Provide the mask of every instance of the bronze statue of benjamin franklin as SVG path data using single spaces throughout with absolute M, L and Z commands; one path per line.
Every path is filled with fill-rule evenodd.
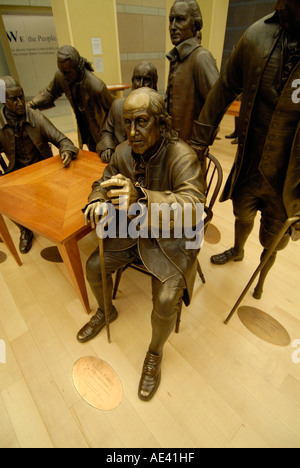
M 99 220 L 99 208 L 103 202 L 112 204 L 119 209 L 120 196 L 126 196 L 130 205 L 138 202 L 148 210 L 150 220 L 152 208 L 160 204 L 171 206 L 177 203 L 181 208 L 186 204 L 190 204 L 193 214 L 197 205 L 204 202 L 204 182 L 199 161 L 194 151 L 185 143 L 178 139 L 172 128 L 170 116 L 166 113 L 164 100 L 161 95 L 151 88 L 144 87 L 132 91 L 125 101 L 123 117 L 128 139 L 119 145 L 104 171 L 103 178 L 95 182 L 85 212 L 85 219 L 95 227 Z M 163 348 L 175 325 L 177 315 L 183 301 L 188 305 L 190 301 L 197 269 L 197 248 L 186 249 L 186 236 L 164 238 L 161 226 L 155 238 L 149 236 L 134 238 L 130 236 L 104 239 L 104 246 L 110 321 L 117 320 L 118 314 L 112 302 L 112 274 L 121 267 L 140 260 L 152 275 L 153 308 L 151 318 L 152 336 L 144 363 L 138 394 L 140 399 L 148 401 L 153 397 L 160 383 Z M 81 342 L 85 342 L 95 337 L 105 325 L 103 289 L 99 253 L 98 248 L 87 262 L 87 278 L 98 303 L 99 309 L 89 322 L 78 332 L 77 339 Z M 169 221 L 171 233 L 174 229 L 174 221 Z

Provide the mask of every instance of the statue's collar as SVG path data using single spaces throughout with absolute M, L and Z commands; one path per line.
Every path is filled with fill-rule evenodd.
M 31 113 L 31 109 L 26 106 L 26 114 L 20 118 L 16 117 L 13 119 L 16 123 L 18 121 L 22 122 L 21 121 L 25 122 L 29 124 L 33 127 L 35 127 L 35 124 L 32 118 Z M 1 109 L 0 114 L 0 129 L 3 129 L 6 125 L 10 125 L 9 117 L 5 112 L 6 109 L 5 106 Z
M 200 43 L 196 37 L 191 37 L 193 38 L 188 39 L 172 49 L 166 56 L 170 61 L 177 60 L 179 59 L 181 61 L 185 60 L 195 49 L 201 47 Z

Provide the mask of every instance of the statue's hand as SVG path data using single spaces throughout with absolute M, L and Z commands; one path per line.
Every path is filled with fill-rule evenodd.
M 136 202 L 140 196 L 139 190 L 132 184 L 131 180 L 120 174 L 117 174 L 110 179 L 105 181 L 101 183 L 101 187 L 107 190 L 106 195 L 107 199 L 118 209 L 120 208 L 119 203 L 120 205 L 120 197 L 127 197 L 127 207 Z
M 293 224 L 293 227 L 297 232 L 298 230 L 300 235 L 300 220 L 299 221 Z M 295 217 L 299 217 L 300 218 L 300 213 L 296 213 L 295 216 Z
M 72 159 L 72 154 L 69 152 L 68 151 L 64 151 L 63 153 L 62 151 L 61 158 L 63 163 L 63 167 L 66 168 L 70 166 Z
M 100 155 L 100 157 L 103 163 L 109 163 L 114 153 L 115 152 L 111 149 L 107 149 L 103 151 L 102 151 Z
M 192 143 L 190 144 L 193 150 L 195 151 L 197 155 L 199 160 L 201 160 L 205 157 L 206 157 L 209 152 L 209 147 L 205 145 L 197 145 Z
M 103 202 L 98 201 L 93 203 L 92 203 L 87 206 L 84 212 L 84 219 L 85 225 L 88 225 L 90 221 L 92 229 L 95 229 L 102 215 L 99 215 L 100 211 L 100 208 L 103 203 Z
M 26 104 L 27 106 L 33 109 L 37 109 L 37 107 L 32 100 L 30 102 L 29 100 Z

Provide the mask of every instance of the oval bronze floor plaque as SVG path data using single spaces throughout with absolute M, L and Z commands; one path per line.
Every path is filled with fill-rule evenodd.
M 79 393 L 85 401 L 95 408 L 103 410 L 113 410 L 121 403 L 123 394 L 122 386 L 119 378 L 111 366 L 101 359 L 94 357 L 83 357 L 76 362 L 73 368 L 73 381 L 76 388 Z
M 59 252 L 58 248 L 55 246 L 51 246 L 42 250 L 40 254 L 43 259 L 50 262 L 57 263 L 62 263 L 63 261 Z
M 210 223 L 209 223 L 206 230 L 204 238 L 207 243 L 212 244 L 217 244 L 219 243 L 221 239 L 221 235 L 220 232 L 217 227 Z
M 3 252 L 0 251 L 0 264 L 5 262 L 7 258 L 7 255 Z
M 276 320 L 266 313 L 256 308 L 247 306 L 243 306 L 238 309 L 238 315 L 243 324 L 245 325 L 248 330 L 261 339 L 269 343 L 280 346 L 287 346 L 291 343 L 291 339 L 288 333 L 284 327 Z

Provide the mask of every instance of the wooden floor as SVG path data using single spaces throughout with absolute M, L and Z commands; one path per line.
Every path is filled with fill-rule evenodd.
M 81 344 L 76 341 L 76 332 L 86 323 L 87 318 L 63 264 L 48 263 L 40 255 L 41 249 L 50 245 L 44 238 L 36 237 L 30 254 L 22 257 L 24 264 L 19 268 L 2 243 L 0 250 L 8 255 L 7 260 L 0 264 L 0 340 L 6 344 L 6 363 L 0 364 L 0 447 L 137 448 L 265 447 L 300 448 L 300 365 L 293 362 L 292 355 L 295 350 L 292 346 L 282 347 L 269 344 L 252 334 L 242 323 L 236 314 L 226 327 L 223 322 L 258 264 L 261 250 L 258 240 L 259 218 L 247 244 L 245 261 L 217 267 L 210 263 L 210 256 L 232 246 L 233 232 L 233 219 L 231 202 L 221 204 L 217 201 L 213 223 L 221 232 L 221 240 L 218 245 L 205 242 L 199 257 L 207 280 L 204 286 L 197 277 L 192 305 L 184 310 L 180 333 L 173 333 L 165 347 L 161 385 L 154 399 L 149 404 L 138 400 L 137 391 L 142 365 L 150 337 L 151 292 L 149 278 L 129 269 L 123 276 L 116 303 L 120 318 L 111 325 L 112 344 L 108 344 L 105 331 L 89 343 Z M 249 291 L 242 304 L 260 308 L 278 320 L 287 330 L 293 341 L 300 338 L 299 304 L 300 300 L 299 275 L 300 254 L 299 245 L 291 242 L 285 251 L 281 253 L 267 280 L 263 298 L 257 302 Z M 123 401 L 117 409 L 108 412 L 94 409 L 82 399 L 73 385 L 72 370 L 77 360 L 84 356 L 97 356 L 111 365 L 121 379 L 123 390 Z M 223 121 L 220 136 L 211 150 L 221 161 L 226 178 L 233 161 L 236 147 L 223 136 L 233 131 L 234 117 L 226 116 Z M 80 241 L 80 248 L 84 264 L 97 243 L 93 233 Z M 18 227 L 8 222 L 14 240 L 18 244 Z M 96 303 L 89 289 L 92 308 L 96 311 Z

